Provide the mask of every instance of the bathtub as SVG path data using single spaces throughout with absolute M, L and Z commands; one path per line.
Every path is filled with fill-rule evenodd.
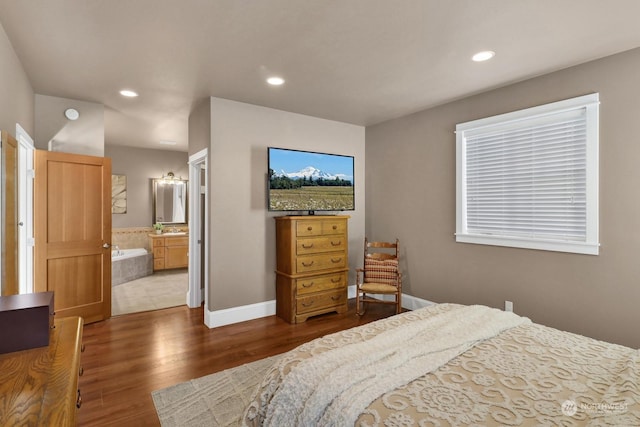
M 145 248 L 136 248 L 134 249 L 116 249 L 112 250 L 112 260 L 120 260 L 148 254 Z
M 116 286 L 133 280 L 153 274 L 153 255 L 143 248 L 136 248 L 134 249 L 116 249 L 112 250 L 112 286 Z

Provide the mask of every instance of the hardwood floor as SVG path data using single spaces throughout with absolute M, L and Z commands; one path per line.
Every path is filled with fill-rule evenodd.
M 85 348 L 81 361 L 84 371 L 79 383 L 83 402 L 78 414 L 78 425 L 83 426 L 156 426 L 160 424 L 151 398 L 151 391 L 287 351 L 302 343 L 327 334 L 393 315 L 391 307 L 380 305 L 371 305 L 363 317 L 355 315 L 355 302 L 349 301 L 349 312 L 342 314 L 331 313 L 311 318 L 307 322 L 293 325 L 273 316 L 212 329 L 207 328 L 203 323 L 203 308 L 190 309 L 185 306 L 115 317 L 101 322 L 85 325 L 83 341 Z

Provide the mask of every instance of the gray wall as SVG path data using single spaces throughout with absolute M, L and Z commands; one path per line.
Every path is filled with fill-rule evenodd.
M 189 155 L 192 155 L 206 148 L 210 148 L 211 136 L 211 99 L 208 97 L 194 104 L 189 117 Z
M 7 131 L 15 137 L 16 135 L 16 123 L 19 123 L 32 138 L 34 137 L 34 120 L 35 114 L 34 97 L 34 93 L 27 76 L 10 42 L 7 37 L 3 27 L 0 24 L 0 68 L 1 72 L 0 83 L 0 129 Z
M 103 157 L 105 141 L 104 106 L 100 103 L 96 103 L 36 94 L 35 99 L 35 147 L 42 150 L 49 150 L 49 141 L 52 141 L 51 151 L 71 153 Z M 75 121 L 68 120 L 63 114 L 67 108 L 75 108 L 81 116 Z
M 502 308 L 505 300 L 513 301 L 515 311 L 539 323 L 636 348 L 640 347 L 640 334 L 636 331 L 640 320 L 638 305 L 640 298 L 640 200 L 638 196 L 640 145 L 635 127 L 640 116 L 640 48 L 631 51 L 540 77 L 367 128 L 366 132 L 367 190 L 366 232 L 373 238 L 396 234 L 403 246 L 405 276 L 404 289 L 407 294 L 437 302 L 479 303 Z M 593 256 L 455 243 L 455 124 L 586 94 L 600 92 L 600 256 Z
M 267 212 L 267 147 L 272 146 L 349 155 L 355 156 L 356 210 L 344 213 L 351 216 L 349 223 L 349 255 L 351 272 L 362 259 L 362 244 L 364 237 L 364 172 L 364 131 L 363 127 L 217 98 L 211 98 L 211 147 L 209 155 L 210 233 L 209 274 L 209 309 L 216 310 L 275 300 L 275 216 L 285 214 Z
M 112 228 L 139 227 L 149 227 L 152 223 L 152 191 L 151 178 L 158 178 L 172 170 L 177 177 L 188 180 L 188 155 L 184 152 L 106 145 L 105 150 L 105 157 L 112 158 L 112 174 L 127 176 L 127 214 L 112 214 Z

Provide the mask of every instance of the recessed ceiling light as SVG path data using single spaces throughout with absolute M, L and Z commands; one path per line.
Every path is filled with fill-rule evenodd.
M 78 119 L 80 115 L 78 111 L 76 109 L 72 108 L 69 108 L 64 111 L 64 113 L 65 117 L 69 120 L 73 121 Z
M 120 93 L 122 96 L 129 97 L 137 97 L 138 95 L 135 91 L 129 90 L 121 90 Z
M 481 51 L 472 56 L 472 60 L 476 62 L 480 62 L 489 60 L 495 56 L 495 52 L 491 51 Z
M 284 83 L 284 79 L 283 78 L 274 76 L 267 79 L 267 83 L 268 83 L 271 85 L 278 86 L 283 84 Z

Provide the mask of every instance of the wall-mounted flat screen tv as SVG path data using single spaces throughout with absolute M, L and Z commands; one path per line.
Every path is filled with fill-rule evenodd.
M 268 207 L 270 211 L 307 211 L 311 214 L 317 211 L 342 211 L 355 209 L 354 172 L 354 157 L 343 155 L 268 147 Z

